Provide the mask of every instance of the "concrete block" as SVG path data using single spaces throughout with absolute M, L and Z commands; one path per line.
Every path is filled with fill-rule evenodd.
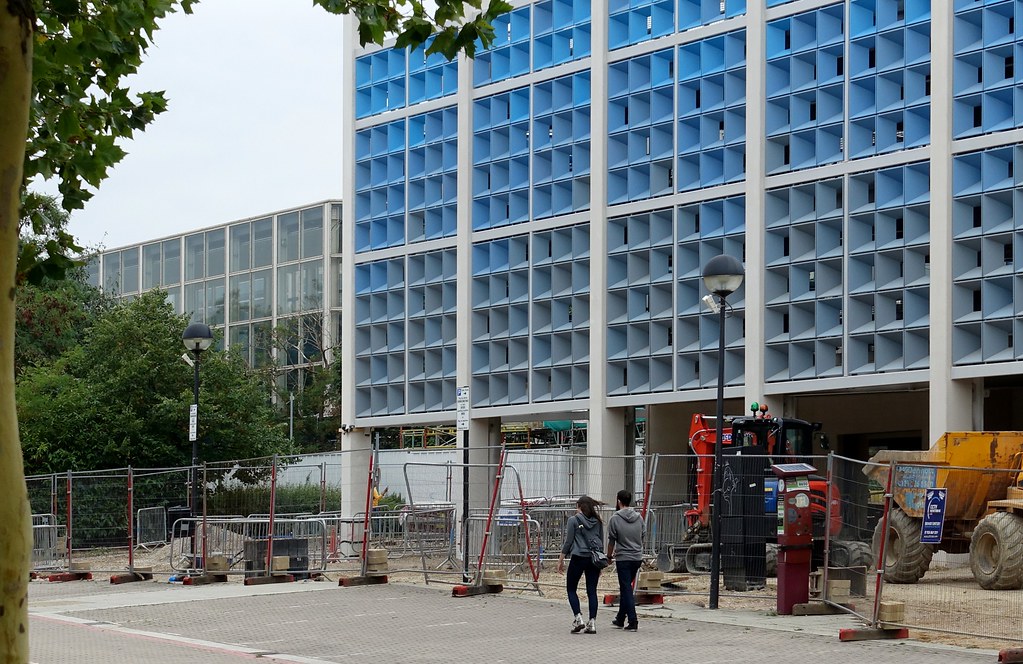
M 286 556 L 272 556 L 271 565 L 273 574 L 284 573 L 290 568 L 290 557 L 285 555 Z
M 882 622 L 895 623 L 905 623 L 905 603 L 898 601 L 881 601 L 879 607 L 878 620 Z
M 220 555 L 211 555 L 207 557 L 206 564 L 206 570 L 209 572 L 213 572 L 228 571 L 230 568 L 230 563 L 226 556 Z

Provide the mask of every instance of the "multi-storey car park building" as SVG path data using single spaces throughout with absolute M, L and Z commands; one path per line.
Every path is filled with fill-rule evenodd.
M 307 367 L 322 361 L 322 355 L 336 353 L 340 334 L 340 235 L 341 202 L 327 201 L 296 209 L 286 210 L 116 249 L 102 251 L 87 265 L 90 283 L 124 299 L 155 288 L 162 288 L 178 313 L 190 313 L 192 322 L 203 322 L 223 332 L 223 339 L 242 352 L 252 367 L 266 366 L 274 355 L 283 370 L 278 378 L 281 389 L 298 390 L 307 382 Z M 271 344 L 273 330 L 288 330 L 287 339 Z
M 944 430 L 1023 428 L 1011 405 L 1019 395 L 1023 334 L 1023 173 L 1014 173 L 1015 156 L 1023 154 L 1023 52 L 1023 0 L 798 0 L 543 0 L 522 3 L 495 24 L 497 41 L 473 60 L 359 47 L 352 23 L 348 25 L 345 176 L 343 324 L 347 422 L 363 427 L 415 422 L 454 422 L 457 387 L 470 388 L 470 446 L 492 439 L 495 421 L 566 416 L 588 420 L 590 454 L 625 453 L 632 408 L 645 406 L 649 450 L 683 453 L 690 413 L 712 411 L 718 359 L 718 319 L 702 307 L 701 267 L 722 252 L 742 259 L 747 275 L 727 322 L 724 355 L 729 413 L 741 413 L 745 402 L 766 400 L 775 412 L 823 422 L 838 452 L 863 459 L 877 446 L 924 448 Z

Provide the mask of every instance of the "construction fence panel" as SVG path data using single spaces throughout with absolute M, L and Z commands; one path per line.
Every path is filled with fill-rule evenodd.
M 174 468 L 172 469 L 141 469 L 133 471 L 132 507 L 134 511 L 135 547 L 148 550 L 158 548 L 169 543 L 174 519 L 190 514 L 189 497 L 191 468 Z
M 884 487 L 889 471 L 892 475 L 892 490 L 888 510 L 878 519 L 872 539 L 876 552 L 884 544 L 884 573 L 875 621 L 920 629 L 1017 644 L 1023 639 L 1023 488 L 1018 467 L 998 469 L 942 465 L 893 463 L 890 468 L 886 466 L 870 468 L 876 486 Z M 886 524 L 888 536 L 882 539 Z
M 308 496 L 309 509 L 297 510 L 295 506 L 299 501 L 273 495 L 276 489 L 274 460 L 270 458 L 206 463 L 200 473 L 200 482 L 205 493 L 198 506 L 196 514 L 204 513 L 209 517 L 239 517 L 251 515 L 267 515 L 272 511 L 271 506 L 274 499 L 286 502 L 293 511 L 312 512 L 312 501 L 319 501 Z
M 301 518 L 274 518 L 271 537 L 270 517 L 198 517 L 181 520 L 188 523 L 188 527 L 175 528 L 170 545 L 172 569 L 184 573 L 208 569 L 213 573 L 242 574 L 246 576 L 266 576 L 268 558 L 273 558 L 275 566 L 278 557 L 288 557 L 287 564 L 274 567 L 273 572 L 286 572 L 301 576 L 326 569 L 328 554 L 327 532 L 324 520 L 315 517 Z M 201 555 L 197 559 L 193 556 L 191 538 L 182 534 L 191 532 L 199 533 Z M 226 569 L 217 569 L 211 564 L 214 559 L 221 559 L 226 565 Z
M 65 533 L 64 526 L 58 524 L 56 514 L 32 514 L 33 545 L 32 554 L 32 571 L 55 570 L 65 566 Z
M 814 558 L 815 568 L 811 582 L 811 599 L 824 600 L 868 621 L 872 615 L 876 594 L 876 567 L 872 543 L 874 531 L 883 510 L 884 486 L 871 479 L 869 472 L 872 464 L 832 454 L 829 458 L 826 475 L 829 479 L 827 495 L 813 494 L 812 502 L 815 540 Z M 881 469 L 887 474 L 887 465 Z
M 92 549 L 127 548 L 129 541 L 128 506 L 128 474 L 126 470 L 74 474 L 70 496 L 71 504 L 70 532 L 72 549 Z
M 31 511 L 34 514 L 56 514 L 57 504 L 58 475 L 52 474 L 48 475 L 32 476 L 26 477 L 26 483 Z

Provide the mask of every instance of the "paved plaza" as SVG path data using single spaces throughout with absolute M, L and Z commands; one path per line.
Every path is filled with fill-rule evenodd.
M 59 584 L 36 581 L 30 587 L 32 661 L 39 664 L 119 662 L 184 663 L 222 663 L 255 660 L 282 662 L 579 662 L 720 664 L 758 662 L 804 664 L 885 663 L 966 664 L 997 661 L 997 651 L 957 649 L 911 641 L 839 642 L 838 630 L 859 625 L 849 616 L 803 617 L 771 616 L 768 611 L 711 611 L 694 607 L 646 611 L 638 633 L 625 633 L 608 625 L 615 609 L 601 607 L 597 635 L 569 634 L 571 615 L 564 601 L 508 594 L 460 598 L 451 597 L 449 586 L 398 584 L 340 589 L 335 582 L 309 582 L 247 587 L 238 582 L 204 587 L 186 587 L 156 581 L 114 587 L 101 580 Z

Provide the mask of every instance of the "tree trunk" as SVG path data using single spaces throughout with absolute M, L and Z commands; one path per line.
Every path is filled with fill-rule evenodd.
M 20 193 L 27 136 L 31 87 L 32 27 L 30 0 L 0 0 L 0 147 L 0 488 L 0 615 L 0 662 L 23 664 L 28 662 L 28 577 L 30 569 L 31 543 L 30 513 L 17 425 L 14 376 L 14 299 L 18 246 Z

